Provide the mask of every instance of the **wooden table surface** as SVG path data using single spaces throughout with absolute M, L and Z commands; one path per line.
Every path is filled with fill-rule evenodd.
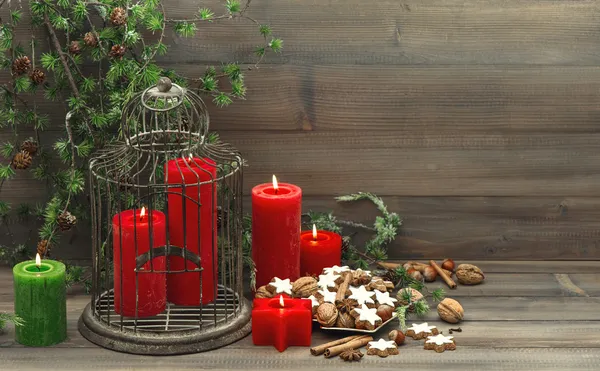
M 0 336 L 0 370 L 113 370 L 262 369 L 283 370 L 361 368 L 381 370 L 397 370 L 403 367 L 424 370 L 600 370 L 600 262 L 475 262 L 486 274 L 486 283 L 476 286 L 460 286 L 446 295 L 460 300 L 466 312 L 465 319 L 460 325 L 464 332 L 455 334 L 457 351 L 441 353 L 423 350 L 422 342 L 409 339 L 400 349 L 400 355 L 383 358 L 367 355 L 359 363 L 346 363 L 339 359 L 327 359 L 311 356 L 308 348 L 292 347 L 281 354 L 271 347 L 254 347 L 249 337 L 222 349 L 200 354 L 165 357 L 140 356 L 118 353 L 100 348 L 88 342 L 77 331 L 77 320 L 89 299 L 84 293 L 73 293 L 68 298 L 68 340 L 56 346 L 45 348 L 27 348 L 15 343 L 12 327 Z M 0 268 L 0 311 L 13 311 L 12 277 L 9 268 Z M 313 345 L 332 340 L 336 336 L 314 328 Z M 451 326 L 440 321 L 435 310 L 425 318 L 446 333 Z M 396 322 L 379 332 L 384 337 Z M 429 286 L 441 287 L 444 283 L 436 282 Z

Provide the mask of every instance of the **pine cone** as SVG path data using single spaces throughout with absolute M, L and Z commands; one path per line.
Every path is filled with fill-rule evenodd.
M 79 41 L 72 41 L 70 44 L 68 49 L 71 54 L 76 55 L 81 53 L 81 47 Z
M 122 26 L 126 23 L 127 19 L 127 13 L 125 9 L 118 7 L 113 9 L 110 15 L 110 17 L 111 23 L 115 26 Z
M 29 76 L 32 82 L 37 85 L 42 84 L 45 80 L 45 73 L 39 69 L 35 68 L 29 75 Z
M 109 54 L 111 57 L 116 58 L 122 58 L 126 51 L 126 48 L 123 46 L 118 44 L 113 46 L 112 46 L 111 50 Z
M 84 40 L 85 45 L 89 47 L 93 47 L 97 46 L 98 42 L 97 38 L 95 36 L 92 32 L 87 32 L 85 35 L 83 40 Z
M 32 162 L 32 158 L 28 151 L 23 150 L 19 152 L 13 157 L 12 164 L 15 169 L 28 169 Z
M 20 147 L 22 151 L 26 151 L 30 156 L 34 156 L 37 153 L 38 149 L 38 145 L 37 141 L 36 141 L 31 138 L 28 139 L 22 142 L 21 147 Z
M 49 256 L 50 252 L 50 245 L 48 240 L 40 240 L 37 245 L 37 252 L 40 256 L 41 257 Z
M 342 239 L 342 251 L 347 251 L 349 248 L 351 244 L 351 237 L 349 236 L 343 236 Z
M 12 66 L 12 71 L 13 75 L 21 75 L 27 72 L 28 72 L 31 67 L 31 63 L 30 59 L 26 56 L 24 56 L 14 60 Z
M 58 225 L 60 230 L 63 231 L 67 231 L 71 229 L 76 223 L 77 220 L 75 216 L 70 213 L 69 211 L 66 211 L 58 215 Z

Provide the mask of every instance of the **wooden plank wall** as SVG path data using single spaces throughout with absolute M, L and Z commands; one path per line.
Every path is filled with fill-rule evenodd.
M 247 194 L 253 184 L 268 181 L 274 172 L 280 179 L 303 187 L 305 209 L 325 210 L 333 207 L 340 216 L 368 222 L 375 215 L 368 204 L 337 206 L 331 197 L 360 190 L 380 194 L 406 221 L 401 237 L 391 248 L 390 257 L 452 257 L 464 259 L 600 259 L 600 199 L 596 198 L 600 185 L 600 3 L 594 0 L 492 0 L 483 2 L 472 0 L 254 0 L 249 15 L 270 25 L 286 42 L 282 56 L 270 56 L 260 69 L 247 74 L 248 99 L 222 111 L 211 106 L 211 127 L 242 150 L 250 164 L 245 177 Z M 248 55 L 259 42 L 254 25 L 238 22 L 202 26 L 194 39 L 181 39 L 168 32 L 170 51 L 160 62 L 191 77 L 200 75 L 205 65 L 227 60 L 251 63 Z M 170 0 L 164 3 L 170 18 L 184 17 L 196 11 L 198 3 L 190 0 Z M 44 192 L 26 175 L 2 191 L 15 199 L 23 197 L 21 190 L 30 187 L 35 194 Z M 220 1 L 210 0 L 201 5 L 218 8 Z M 61 135 L 58 121 L 53 136 Z

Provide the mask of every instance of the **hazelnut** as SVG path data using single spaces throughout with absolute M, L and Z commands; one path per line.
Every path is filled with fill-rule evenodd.
M 355 326 L 355 319 L 348 313 L 340 313 L 338 316 L 335 326 L 335 327 L 344 328 L 354 328 Z
M 446 298 L 438 304 L 437 309 L 439 315 L 441 319 L 449 323 L 457 323 L 461 321 L 464 317 L 464 310 L 458 301 L 450 298 Z
M 455 265 L 454 261 L 451 259 L 445 259 L 442 264 L 441 267 L 446 270 L 450 271 L 454 271 Z
M 415 280 L 419 281 L 423 281 L 423 275 L 418 271 L 413 269 L 411 273 L 409 273 L 409 276 Z
M 255 298 L 272 298 L 273 296 L 273 294 L 268 290 L 267 290 L 266 286 L 262 286 L 258 288 L 255 294 Z
M 394 312 L 394 308 L 388 305 L 384 304 L 380 305 L 377 309 L 376 314 L 381 318 L 382 322 L 386 322 L 388 320 L 392 318 Z
M 405 336 L 403 332 L 399 330 L 391 330 L 388 336 L 389 340 L 391 340 L 395 341 L 396 345 L 400 345 L 404 343 L 405 339 Z
M 338 315 L 338 311 L 335 305 L 330 303 L 322 303 L 317 309 L 316 318 L 319 323 L 324 327 L 330 327 L 334 326 L 337 320 Z
M 413 269 L 413 265 L 409 262 L 408 262 L 404 264 L 403 267 L 407 272 L 411 269 Z
M 465 285 L 473 285 L 481 283 L 485 278 L 483 273 L 477 266 L 469 264 L 461 264 L 456 268 L 456 272 L 455 272 L 458 282 Z
M 437 272 L 432 266 L 428 266 L 424 269 L 423 274 L 423 276 L 426 282 L 434 282 L 437 277 Z
M 319 290 L 318 281 L 314 277 L 310 276 L 306 276 L 300 278 L 294 282 L 293 281 L 292 288 L 292 292 L 294 297 L 307 298 L 311 295 L 313 295 Z

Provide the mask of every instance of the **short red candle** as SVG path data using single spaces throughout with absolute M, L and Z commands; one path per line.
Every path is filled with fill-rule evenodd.
M 301 203 L 302 189 L 294 184 L 280 183 L 276 189 L 273 184 L 263 184 L 255 186 L 252 190 L 252 246 L 253 258 L 256 268 L 256 283 L 258 287 L 268 284 L 273 277 L 289 278 L 293 281 L 300 277 L 300 240 L 301 218 Z
M 320 230 L 316 231 L 316 239 L 312 230 L 308 231 L 302 231 L 300 241 L 301 254 L 300 271 L 301 275 L 318 275 L 322 274 L 323 268 L 330 267 L 337 265 L 341 265 L 341 253 L 342 239 L 339 234 L 332 232 Z
M 138 296 L 137 317 L 145 317 L 157 315 L 165 310 L 166 304 L 166 273 L 138 273 L 137 292 L 136 294 L 136 257 L 150 251 L 150 239 L 151 235 L 153 248 L 166 245 L 166 217 L 162 212 L 154 210 L 137 209 L 134 215 L 134 210 L 126 210 L 114 216 L 112 221 L 113 237 L 114 296 L 114 305 L 116 313 L 129 317 L 136 317 L 136 298 Z M 165 257 L 158 257 L 142 266 L 143 270 L 165 271 Z M 121 303 L 121 292 L 123 301 Z
M 209 182 L 216 178 L 216 166 L 213 160 L 194 157 L 190 159 L 178 158 L 167 162 L 165 171 L 167 184 L 191 184 L 185 187 L 185 233 L 184 232 L 183 192 L 181 187 L 169 188 L 168 203 L 169 233 L 170 243 L 175 246 L 186 249 L 200 256 L 202 272 L 173 273 L 167 274 L 167 297 L 169 302 L 179 305 L 195 306 L 200 305 L 200 275 L 202 275 L 202 304 L 211 303 L 215 298 L 215 290 L 214 286 L 217 281 L 217 255 L 216 251 L 217 243 L 217 194 L 214 183 L 194 185 L 203 182 Z M 198 268 L 195 264 L 180 257 L 170 256 L 168 268 L 172 271 L 190 270 Z
M 289 346 L 311 346 L 312 322 L 312 301 L 305 299 L 291 299 L 280 297 L 270 299 L 254 299 L 252 315 L 252 337 L 254 345 L 273 345 L 278 351 L 282 352 Z

